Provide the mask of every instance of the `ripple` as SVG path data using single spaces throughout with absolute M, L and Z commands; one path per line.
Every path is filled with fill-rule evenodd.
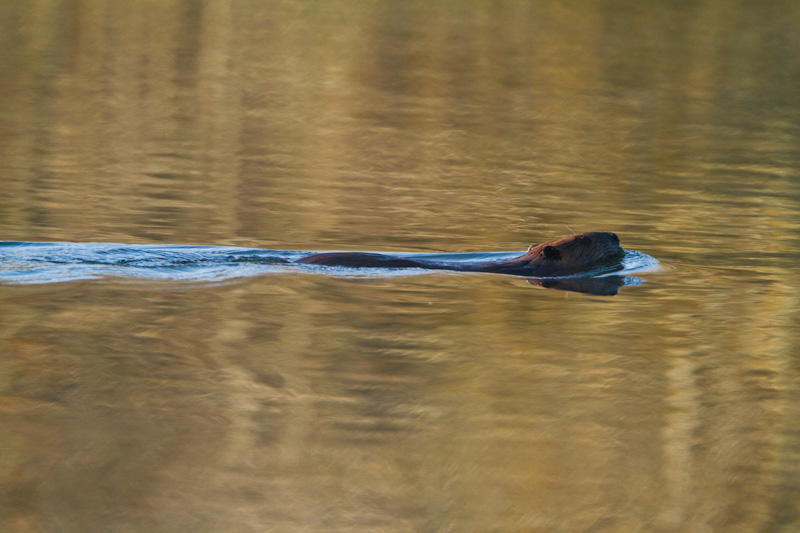
M 157 281 L 214 282 L 287 272 L 322 272 L 333 275 L 367 277 L 419 275 L 431 272 L 423 269 L 359 269 L 290 264 L 294 260 L 312 252 L 211 246 L 175 245 L 132 245 L 112 243 L 74 243 L 0 242 L 0 284 L 39 284 L 110 278 L 124 278 Z M 621 269 L 612 273 L 590 272 L 582 277 L 621 276 L 635 272 L 651 271 L 659 265 L 657 260 L 641 252 L 627 251 Z M 525 252 L 493 252 L 458 254 L 401 254 L 405 256 L 438 261 L 471 261 L 504 260 Z M 641 283 L 639 278 L 624 278 L 623 283 L 630 286 Z

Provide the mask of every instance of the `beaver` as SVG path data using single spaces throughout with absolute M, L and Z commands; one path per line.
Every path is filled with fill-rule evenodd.
M 567 236 L 537 245 L 532 245 L 524 255 L 504 261 L 470 262 L 451 262 L 392 256 L 378 253 L 352 252 L 338 252 L 316 253 L 297 260 L 296 263 L 355 268 L 413 268 L 470 272 L 487 272 L 541 278 L 572 276 L 603 266 L 619 266 L 624 253 L 617 235 L 609 232 L 588 232 Z

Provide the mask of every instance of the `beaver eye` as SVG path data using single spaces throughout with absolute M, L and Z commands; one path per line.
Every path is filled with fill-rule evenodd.
M 557 260 L 561 259 L 562 255 L 559 249 L 553 246 L 545 246 L 542 250 L 542 255 L 545 259 L 552 260 Z
M 581 239 L 581 244 L 586 245 L 591 245 L 592 243 L 592 239 L 588 237 L 584 236 L 582 236 Z

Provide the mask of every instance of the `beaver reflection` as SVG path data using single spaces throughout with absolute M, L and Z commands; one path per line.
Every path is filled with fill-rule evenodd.
M 376 253 L 348 252 L 316 253 L 298 260 L 297 263 L 356 268 L 414 268 L 471 272 L 486 272 L 538 278 L 559 278 L 587 273 L 609 272 L 620 269 L 624 251 L 616 234 L 608 232 L 590 232 L 571 235 L 530 247 L 526 253 L 518 257 L 498 262 L 451 262 L 399 257 Z M 609 283 L 599 283 L 604 286 L 598 293 L 591 290 L 592 283 L 587 283 L 592 278 L 584 278 L 580 284 L 567 279 L 541 281 L 532 279 L 532 283 L 546 287 L 596 294 L 611 294 Z
M 589 277 L 583 278 L 543 279 L 528 279 L 528 283 L 545 288 L 590 294 L 598 296 L 613 296 L 617 294 L 620 287 L 625 285 L 625 278 L 618 276 L 608 276 L 610 277 L 593 278 Z

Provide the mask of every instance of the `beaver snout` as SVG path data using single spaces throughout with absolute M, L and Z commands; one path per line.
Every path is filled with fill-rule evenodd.
M 592 244 L 593 242 L 592 238 L 595 238 L 599 242 L 610 242 L 616 245 L 620 245 L 620 240 L 618 236 L 614 233 L 610 232 L 590 232 L 592 233 L 580 234 L 580 242 L 583 244 Z

